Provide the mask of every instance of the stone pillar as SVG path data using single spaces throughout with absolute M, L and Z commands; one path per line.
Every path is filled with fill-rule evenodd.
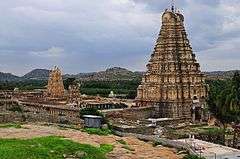
M 196 116 L 196 109 L 194 104 L 193 103 L 192 110 L 192 122 L 195 123 L 195 122 L 196 118 L 195 120 Z
M 204 115 L 203 112 L 203 108 L 199 109 L 201 110 L 201 114 L 200 123 L 202 123 Z

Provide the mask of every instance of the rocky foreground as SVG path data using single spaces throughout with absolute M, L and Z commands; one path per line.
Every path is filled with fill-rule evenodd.
M 147 143 L 139 140 L 133 137 L 120 137 L 112 135 L 105 136 L 91 135 L 81 131 L 72 129 L 63 129 L 56 126 L 50 126 L 34 125 L 28 124 L 23 126 L 20 128 L 0 128 L 0 138 L 12 138 L 29 139 L 37 137 L 50 136 L 61 136 L 72 140 L 79 143 L 85 144 L 89 144 L 95 146 L 100 146 L 100 144 L 110 144 L 114 146 L 113 151 L 106 156 L 110 159 L 177 159 L 182 158 L 175 153 L 177 153 L 175 149 L 166 148 L 161 146 L 153 147 L 151 143 Z M 121 143 L 124 141 L 125 144 Z

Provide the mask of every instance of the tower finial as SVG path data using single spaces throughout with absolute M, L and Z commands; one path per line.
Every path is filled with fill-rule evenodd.
M 172 0 L 171 8 L 172 12 L 175 12 L 175 0 Z

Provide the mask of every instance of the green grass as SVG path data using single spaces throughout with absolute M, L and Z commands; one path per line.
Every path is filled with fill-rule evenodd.
M 88 133 L 89 134 L 94 134 L 98 135 L 105 136 L 112 134 L 113 134 L 112 130 L 108 129 L 92 128 L 84 128 L 83 131 Z
M 122 139 L 116 141 L 123 145 L 127 145 L 127 142 Z
M 19 124 L 15 123 L 8 123 L 6 124 L 0 124 L 0 128 L 17 128 L 18 129 L 23 127 Z
M 128 143 L 122 139 L 121 139 L 116 141 L 121 144 L 122 144 L 122 148 L 123 148 L 130 151 L 134 151 L 136 150 L 128 146 L 130 145 L 126 144 Z
M 0 139 L 0 158 L 3 159 L 63 159 L 69 157 L 67 156 L 73 157 L 75 157 L 73 156 L 78 153 L 82 153 L 86 155 L 81 159 L 106 159 L 105 154 L 113 150 L 113 146 L 111 145 L 104 144 L 99 147 L 95 147 L 90 145 L 77 143 L 70 140 L 69 140 L 59 137 L 49 136 L 51 137 L 43 137 L 31 139 L 24 140 L 22 139 Z

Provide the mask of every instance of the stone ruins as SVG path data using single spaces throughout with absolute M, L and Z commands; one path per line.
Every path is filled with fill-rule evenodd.
M 39 89 L 31 91 L 24 91 L 16 89 L 13 91 L 0 91 L 0 111 L 5 113 L 0 114 L 0 122 L 22 121 L 37 122 L 35 121 L 54 123 L 59 123 L 78 124 L 82 122 L 79 115 L 79 111 L 84 108 L 96 108 L 100 110 L 119 109 L 127 108 L 129 104 L 128 100 L 115 99 L 107 98 L 102 98 L 93 96 L 81 95 L 79 86 L 78 82 L 75 81 L 69 86 L 68 91 L 65 91 L 63 82 L 61 70 L 56 65 L 52 71 L 51 71 L 49 76 L 47 88 L 45 89 Z M 15 111 L 16 108 L 22 111 Z
M 202 110 L 205 106 L 205 100 L 207 96 L 207 86 L 205 83 L 205 79 L 204 75 L 200 70 L 200 66 L 196 59 L 195 55 L 193 52 L 184 27 L 184 16 L 178 12 L 175 12 L 173 7 L 172 11 L 166 10 L 162 16 L 162 25 L 153 53 L 147 66 L 147 72 L 142 79 L 142 83 L 139 86 L 137 92 L 136 104 L 138 107 L 153 106 L 155 107 L 159 117 L 166 118 L 192 118 L 192 120 L 201 119 L 203 114 Z

